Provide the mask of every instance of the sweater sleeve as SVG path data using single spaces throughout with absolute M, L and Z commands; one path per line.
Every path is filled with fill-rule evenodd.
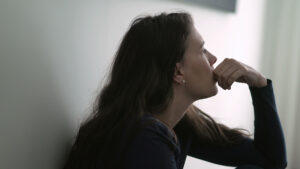
M 156 131 L 153 129 L 147 128 L 149 129 L 144 130 L 141 135 L 139 135 L 134 143 L 132 148 L 128 156 L 128 169 L 177 169 L 177 164 L 176 162 L 174 153 L 167 141 Z
M 194 133 L 193 135 L 188 155 L 214 163 L 229 166 L 237 166 L 252 165 L 262 167 L 265 169 L 281 169 L 286 168 L 287 164 L 285 143 L 284 136 L 278 115 L 273 90 L 272 81 L 267 78 L 267 86 L 258 88 L 256 87 L 249 87 L 252 99 L 252 103 L 254 107 L 254 140 L 247 137 L 243 137 L 243 140 L 240 144 L 223 147 L 210 147 L 201 145 L 198 137 Z

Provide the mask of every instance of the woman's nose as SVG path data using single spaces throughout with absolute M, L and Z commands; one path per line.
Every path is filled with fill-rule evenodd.
M 211 64 L 211 67 L 215 62 L 216 64 L 217 58 L 218 57 L 216 57 L 212 54 L 209 52 Z
M 215 63 L 216 63 L 217 59 L 218 58 L 213 55 L 213 60 L 214 58 L 212 65 Z

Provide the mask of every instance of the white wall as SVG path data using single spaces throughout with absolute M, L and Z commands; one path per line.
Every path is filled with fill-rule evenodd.
M 218 58 L 217 65 L 226 57 L 235 58 L 255 68 L 258 68 L 258 59 L 260 52 L 260 39 L 264 1 L 256 0 L 238 2 L 237 12 L 233 14 L 207 8 L 170 1 L 152 1 L 148 0 L 116 1 L 26 1 L 6 0 L 0 2 L 0 75 L 1 79 L 0 88 L 0 168 L 11 169 L 21 168 L 26 169 L 40 168 L 47 169 L 58 168 L 63 159 L 66 146 L 77 130 L 81 120 L 88 115 L 89 107 L 101 88 L 101 82 L 118 45 L 133 18 L 140 14 L 158 12 L 168 10 L 183 9 L 191 12 L 196 22 L 196 26 L 206 42 L 206 47 L 212 51 Z M 222 122 L 232 127 L 242 127 L 253 131 L 253 112 L 250 95 L 246 85 L 238 84 L 233 84 L 231 91 L 224 91 L 220 88 L 217 96 L 199 101 L 195 104 L 211 115 L 218 121 Z M 216 169 L 229 168 L 189 157 L 184 168 L 205 168 Z

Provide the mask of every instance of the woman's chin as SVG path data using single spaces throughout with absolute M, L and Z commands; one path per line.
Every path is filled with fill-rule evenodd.
M 216 95 L 217 95 L 218 91 L 218 88 L 215 84 L 214 87 L 210 90 L 209 94 L 205 97 L 203 98 L 207 98 L 212 97 Z
M 214 88 L 212 94 L 212 96 L 215 96 L 218 92 L 218 88 L 215 82 Z
M 213 89 L 211 93 L 211 96 L 213 96 L 217 95 L 218 91 L 218 88 L 215 82 L 213 88 Z

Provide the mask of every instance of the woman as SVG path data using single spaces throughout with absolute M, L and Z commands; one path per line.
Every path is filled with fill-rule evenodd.
M 108 81 L 102 90 L 95 103 L 92 115 L 81 126 L 64 168 L 69 169 L 116 169 L 120 168 L 135 169 L 182 169 L 187 155 L 218 164 L 229 166 L 236 166 L 240 168 L 260 168 L 279 169 L 287 166 L 284 136 L 276 109 L 275 100 L 271 81 L 252 68 L 236 60 L 227 58 L 214 69 L 213 65 L 218 59 L 204 48 L 204 40 L 194 27 L 193 20 L 190 14 L 186 12 L 164 13 L 154 16 L 147 16 L 136 18 L 125 35 L 116 54 Z M 218 91 L 216 83 L 224 89 L 229 89 L 234 82 L 240 82 L 248 85 L 253 101 L 255 117 L 255 132 L 253 140 L 239 129 L 232 129 L 216 122 L 208 115 L 193 105 L 194 101 L 214 96 Z

